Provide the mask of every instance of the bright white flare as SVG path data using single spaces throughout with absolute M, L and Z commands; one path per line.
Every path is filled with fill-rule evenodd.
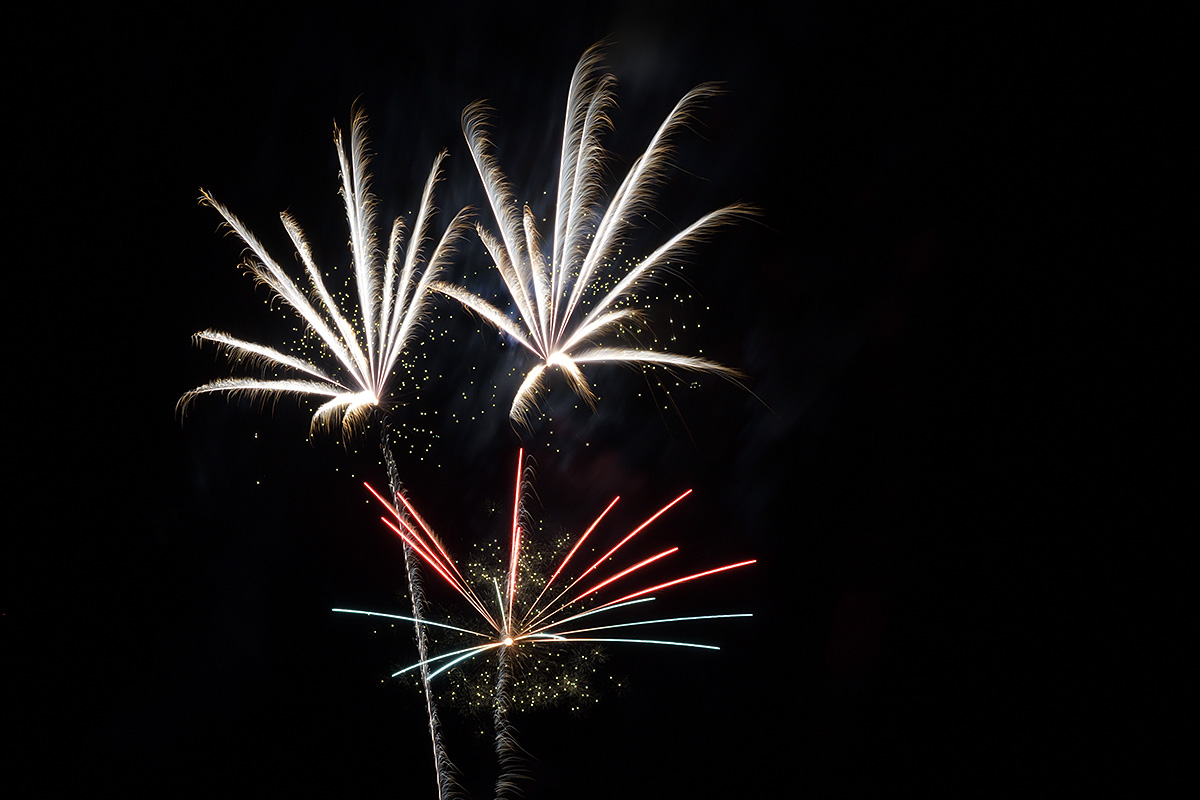
M 514 399 L 509 416 L 526 424 L 549 368 L 559 367 L 574 391 L 592 405 L 595 399 L 579 365 L 600 362 L 657 365 L 738 377 L 738 371 L 702 358 L 606 344 L 621 330 L 637 331 L 639 319 L 630 302 L 635 292 L 668 266 L 669 262 L 717 228 L 751 212 L 748 206 L 731 205 L 705 215 L 665 243 L 617 280 L 623 268 L 614 262 L 624 239 L 651 201 L 672 153 L 671 136 L 688 122 L 697 104 L 717 92 L 712 84 L 693 88 L 675 106 L 611 198 L 607 209 L 603 208 L 603 179 L 608 170 L 599 139 L 612 126 L 608 111 L 615 103 L 613 75 L 596 73 L 602 51 L 595 46 L 586 52 L 575 69 L 568 95 L 551 253 L 545 258 L 532 211 L 526 205 L 522 211 L 492 152 L 485 104 L 475 103 L 463 111 L 463 129 L 501 233 L 498 239 L 479 224 L 476 231 L 490 253 L 516 308 L 517 320 L 478 295 L 458 286 L 437 281 L 431 288 L 452 297 L 534 353 L 541 360 L 526 376 Z M 612 278 L 616 284 L 605 292 L 600 286 Z
M 239 219 L 202 189 L 202 202 L 215 208 L 251 251 L 244 265 L 300 316 L 308 330 L 317 336 L 340 365 L 339 373 L 328 372 L 306 360 L 214 330 L 196 333 L 197 342 L 214 342 L 230 355 L 264 368 L 279 368 L 299 373 L 303 378 L 234 377 L 216 380 L 189 391 L 180 400 L 181 411 L 199 395 L 214 392 L 245 393 L 258 398 L 281 394 L 315 395 L 331 398 L 318 408 L 312 419 L 312 430 L 340 423 L 345 430 L 352 427 L 385 399 L 397 361 L 426 311 L 430 288 L 453 253 L 455 241 L 465 233 L 465 210 L 457 213 L 432 251 L 424 254 L 432 216 L 436 213 L 432 198 L 446 153 L 436 156 L 422 196 L 407 252 L 403 252 L 404 219 L 395 219 L 382 271 L 374 215 L 375 197 L 370 193 L 369 158 L 365 114 L 357 109 L 352 122 L 348 156 L 340 129 L 335 125 L 334 138 L 340 164 L 342 190 L 349 227 L 358 309 L 342 309 L 326 287 L 300 226 L 285 211 L 279 216 L 305 267 L 312 291 L 305 291 L 292 280 Z

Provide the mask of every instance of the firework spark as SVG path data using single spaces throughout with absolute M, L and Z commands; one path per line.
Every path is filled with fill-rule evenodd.
M 522 512 L 523 450 L 518 457 L 514 511 L 503 581 L 493 578 L 491 586 L 480 591 L 466 578 L 441 542 L 405 497 L 400 497 L 403 509 L 396 509 L 367 483 L 366 488 L 388 508 L 392 518 L 380 518 L 473 609 L 481 624 L 473 627 L 386 613 L 338 608 L 332 611 L 412 621 L 474 637 L 479 643 L 422 658 L 419 662 L 393 673 L 393 677 L 426 668 L 430 679 L 480 655 L 495 651 L 499 656 L 495 705 L 497 751 L 504 774 L 497 786 L 498 795 L 512 790 L 513 743 L 507 717 L 513 665 L 510 660 L 513 653 L 577 643 L 626 643 L 719 650 L 715 645 L 661 638 L 627 638 L 607 633 L 619 629 L 751 616 L 746 613 L 639 619 L 635 621 L 595 624 L 593 617 L 655 600 L 654 593 L 695 580 L 756 563 L 753 559 L 731 563 L 623 593 L 612 588 L 646 566 L 673 555 L 679 548 L 674 546 L 607 575 L 618 552 L 663 514 L 690 494 L 690 489 L 672 500 L 585 568 L 567 571 L 581 548 L 620 498 L 615 498 L 578 539 L 529 602 L 532 591 L 521 586 L 522 570 L 518 568 L 525 528 Z M 619 595 L 605 600 L 605 594 Z
M 698 104 L 718 91 L 708 83 L 692 89 L 675 106 L 610 199 L 607 209 L 602 208 L 603 179 L 609 168 L 599 138 L 612 127 L 609 111 L 615 104 L 613 75 L 596 73 L 602 53 L 598 45 L 586 51 L 575 70 L 568 93 L 552 244 L 548 258 L 543 252 L 533 213 L 527 205 L 520 211 L 513 192 L 492 153 L 486 106 L 476 102 L 463 112 L 463 129 L 500 231 L 499 239 L 478 224 L 477 231 L 496 265 L 516 309 L 516 320 L 483 298 L 459 286 L 437 281 L 431 288 L 452 297 L 519 342 L 539 359 L 516 393 L 509 414 L 516 421 L 526 423 L 549 370 L 558 366 L 574 391 L 591 405 L 596 400 L 579 365 L 593 363 L 662 366 L 736 377 L 741 373 L 706 359 L 619 345 L 620 337 L 636 335 L 642 320 L 631 304 L 637 291 L 670 267 L 670 263 L 717 228 L 751 212 L 746 205 L 731 205 L 704 215 L 630 269 L 616 263 L 624 239 L 649 207 L 656 186 L 661 182 L 673 149 L 671 141 L 676 131 L 687 124 Z
M 330 398 L 315 411 L 311 428 L 362 425 L 373 409 L 385 402 L 400 356 L 426 313 L 430 286 L 444 269 L 465 229 L 465 209 L 455 216 L 432 251 L 425 255 L 430 225 L 436 210 L 432 199 L 446 153 L 436 156 L 426 184 L 406 252 L 404 248 L 404 219 L 397 217 L 392 226 L 386 257 L 380 269 L 379 233 L 375 224 L 375 199 L 370 190 L 369 159 L 365 114 L 358 109 L 352 121 L 349 151 L 336 124 L 334 138 L 341 169 L 342 192 L 349 226 L 357 309 L 342 309 L 327 287 L 300 225 L 285 211 L 279 216 L 304 265 L 311 291 L 307 293 L 283 270 L 249 229 L 211 194 L 202 190 L 202 202 L 216 209 L 251 252 L 244 265 L 302 318 L 308 332 L 316 335 L 336 361 L 340 371 L 329 371 L 307 360 L 212 329 L 195 334 L 197 342 L 213 342 L 231 356 L 256 366 L 292 373 L 290 378 L 238 377 L 215 380 L 185 393 L 180 401 L 181 412 L 199 395 L 210 393 L 247 394 L 257 399 L 286 393 Z

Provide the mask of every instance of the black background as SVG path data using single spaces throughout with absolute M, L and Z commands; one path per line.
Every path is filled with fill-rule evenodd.
M 290 399 L 268 408 L 204 397 L 181 424 L 176 399 L 227 368 L 188 337 L 209 326 L 282 347 L 292 331 L 238 268 L 238 246 L 196 202 L 201 185 L 229 205 L 287 266 L 293 263 L 276 213 L 291 210 L 329 263 L 346 258 L 330 121 L 347 126 L 356 99 L 369 115 L 382 218 L 409 211 L 437 149 L 451 150 L 441 207 L 484 204 L 457 122 L 463 107 L 483 97 L 494 105 L 499 159 L 524 200 L 551 186 L 567 80 L 580 53 L 603 37 L 619 84 L 614 153 L 634 158 L 677 98 L 700 81 L 725 82 L 682 144 L 654 224 L 666 235 L 725 202 L 753 202 L 759 218 L 720 233 L 683 270 L 697 301 L 656 318 L 702 322 L 681 344 L 746 371 L 748 391 L 710 377 L 654 400 L 638 374 L 592 369 L 602 401 L 594 414 L 555 385 L 545 420 L 520 437 L 487 397 L 524 360 L 444 299 L 434 321 L 455 339 L 428 359 L 435 380 L 393 412 L 415 443 L 399 466 L 417 504 L 452 545 L 500 535 L 516 447 L 532 451 L 545 518 L 578 530 L 618 492 L 630 526 L 689 486 L 697 490 L 657 531 L 697 567 L 754 557 L 755 567 L 683 590 L 672 601 L 681 612 L 754 611 L 753 620 L 706 624 L 693 638 L 722 645 L 719 654 L 611 647 L 607 663 L 624 687 L 581 718 L 553 708 L 516 721 L 529 766 L 528 798 L 814 796 L 1152 784 L 1170 779 L 1184 751 L 1173 734 L 1196 690 L 1182 650 L 1195 633 L 1182 551 L 1184 470 L 1184 332 L 1181 233 L 1195 226 L 1194 157 L 1183 158 L 1180 22 L 1109 11 L 961 11 L 956 4 L 895 8 L 808 2 L 783 12 L 755 2 L 708 13 L 629 3 L 571 7 L 446 3 L 261 10 L 35 13 L 13 20 L 9 98 L 10 370 L 6 383 L 15 500 L 5 538 L 3 608 L 8 780 L 25 796 L 55 789 L 148 788 L 165 796 L 224 796 L 230 793 L 433 796 L 432 771 L 420 697 L 385 676 L 413 659 L 410 639 L 328 611 L 334 605 L 402 612 L 400 554 L 365 500 L 360 481 L 384 482 L 375 441 L 306 440 L 309 413 Z M 487 738 L 447 707 L 450 750 L 473 797 L 487 797 L 495 772 Z M 488 265 L 473 237 L 456 263 L 456 276 Z

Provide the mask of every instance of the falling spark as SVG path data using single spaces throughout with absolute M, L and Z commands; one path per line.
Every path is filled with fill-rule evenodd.
M 597 73 L 602 51 L 597 45 L 586 52 L 575 69 L 568 94 L 552 243 L 548 257 L 543 252 L 533 213 L 527 205 L 520 211 L 513 192 L 493 154 L 486 105 L 476 102 L 463 112 L 463 130 L 501 232 L 498 238 L 479 224 L 476 229 L 502 278 L 517 312 L 516 320 L 490 302 L 460 286 L 438 281 L 431 288 L 455 299 L 519 342 L 539 359 L 515 395 L 509 414 L 514 421 L 527 424 L 549 369 L 559 368 L 573 390 L 593 407 L 596 399 L 579 365 L 595 363 L 657 366 L 715 373 L 735 380 L 741 373 L 706 359 L 613 344 L 613 340 L 638 331 L 642 317 L 630 304 L 636 293 L 670 267 L 670 259 L 680 257 L 717 228 L 753 211 L 747 205 L 729 205 L 701 217 L 628 270 L 616 263 L 623 240 L 648 208 L 673 151 L 672 136 L 691 119 L 698 104 L 717 93 L 715 85 L 703 84 L 691 90 L 678 102 L 612 196 L 607 209 L 602 208 L 603 179 L 609 170 L 599 138 L 612 127 L 609 111 L 615 105 L 614 76 Z

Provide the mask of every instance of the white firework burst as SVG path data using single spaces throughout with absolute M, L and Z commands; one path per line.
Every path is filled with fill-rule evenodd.
M 625 237 L 648 209 L 670 159 L 673 135 L 688 122 L 697 106 L 718 91 L 713 84 L 700 85 L 684 95 L 658 129 L 644 153 L 634 163 L 605 208 L 603 179 L 608 168 L 600 137 L 612 127 L 609 112 L 615 103 L 613 75 L 596 73 L 602 53 L 598 45 L 586 51 L 573 73 L 567 103 L 551 252 L 544 253 L 534 216 L 529 207 L 519 208 L 513 192 L 492 153 L 486 106 L 476 102 L 463 112 L 463 130 L 500 231 L 499 238 L 478 224 L 477 232 L 492 257 L 516 309 L 516 320 L 487 300 L 462 287 L 444 282 L 433 283 L 432 289 L 452 297 L 513 338 L 537 357 L 538 362 L 527 374 L 512 403 L 510 415 L 517 422 L 527 422 L 548 370 L 558 366 L 573 390 L 590 404 L 596 400 L 579 365 L 594 363 L 661 366 L 738 377 L 737 371 L 703 358 L 628 346 L 616 340 L 619 335 L 638 331 L 641 314 L 629 304 L 640 288 L 660 276 L 670 263 L 717 228 L 753 211 L 740 203 L 705 214 L 630 268 L 615 262 Z
M 455 216 L 431 251 L 425 254 L 432 218 L 436 213 L 433 196 L 446 152 L 435 157 L 405 250 L 404 245 L 405 221 L 398 217 L 392 225 L 387 252 L 382 265 L 375 222 L 375 199 L 370 190 L 369 161 L 365 114 L 360 109 L 354 113 L 348 149 L 336 124 L 334 133 L 349 231 L 357 308 L 342 308 L 326 286 L 301 227 L 286 211 L 279 216 L 303 263 L 310 287 L 308 292 L 289 276 L 242 221 L 202 189 L 202 202 L 216 209 L 249 250 L 244 266 L 300 316 L 309 332 L 317 337 L 336 362 L 336 372 L 269 346 L 248 342 L 221 331 L 205 330 L 195 335 L 197 342 L 214 342 L 232 357 L 256 366 L 291 373 L 291 377 L 237 377 L 218 379 L 185 393 L 179 402 L 182 411 L 199 395 L 219 392 L 248 395 L 260 399 L 284 394 L 307 395 L 329 398 L 314 412 L 312 429 L 341 425 L 346 430 L 364 422 L 371 411 L 386 400 L 397 362 L 428 308 L 430 289 L 454 252 L 454 243 L 465 232 L 465 209 Z

